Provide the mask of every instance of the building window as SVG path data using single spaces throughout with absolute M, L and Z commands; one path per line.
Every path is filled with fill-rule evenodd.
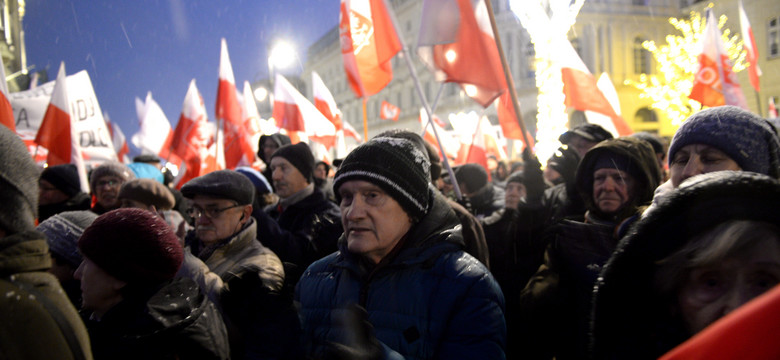
M 771 58 L 776 57 L 780 55 L 780 17 L 776 17 L 770 19 L 768 23 L 768 37 L 767 35 L 768 43 L 768 50 L 769 48 L 768 57 Z
M 652 109 L 645 107 L 647 108 L 642 108 L 638 110 L 635 116 L 635 121 L 643 123 L 656 123 L 659 121 L 656 113 Z
M 536 65 L 535 48 L 533 43 L 529 41 L 525 47 L 525 56 L 527 65 L 526 68 L 526 78 L 532 79 L 535 78 Z
M 633 48 L 634 64 L 634 70 L 635 74 L 651 74 L 651 58 L 652 54 L 648 50 L 644 48 L 642 44 L 645 41 L 641 38 L 637 36 L 634 40 Z

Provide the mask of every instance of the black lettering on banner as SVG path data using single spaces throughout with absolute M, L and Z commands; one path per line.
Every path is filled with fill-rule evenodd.
M 21 108 L 19 112 L 17 117 L 15 126 L 20 129 L 19 125 L 23 122 L 25 122 L 27 128 L 30 128 L 29 119 L 26 108 Z
M 79 139 L 81 148 L 94 147 L 104 147 L 108 148 L 109 144 L 104 137 L 100 133 L 98 130 L 88 130 L 79 132 Z
M 93 99 L 90 98 L 86 100 L 79 99 L 71 103 L 71 113 L 75 115 L 78 121 L 83 121 L 95 115 L 95 108 L 94 104 Z

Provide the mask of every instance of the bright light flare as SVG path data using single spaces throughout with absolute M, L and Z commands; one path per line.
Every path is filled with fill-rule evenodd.
M 445 57 L 446 61 L 450 63 L 454 62 L 457 57 L 457 53 L 453 50 L 451 49 L 447 51 L 446 50 Z
M 278 41 L 270 51 L 268 61 L 270 66 L 277 69 L 285 69 L 290 67 L 294 62 L 297 56 L 294 48 L 289 42 L 283 41 Z
M 265 101 L 269 94 L 267 89 L 265 87 L 261 86 L 261 87 L 256 88 L 253 93 L 254 97 L 255 97 L 256 101 L 261 102 Z

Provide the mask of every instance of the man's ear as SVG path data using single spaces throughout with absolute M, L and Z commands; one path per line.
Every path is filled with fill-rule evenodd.
M 241 214 L 240 222 L 242 225 L 246 223 L 249 219 L 253 210 L 253 206 L 251 204 L 245 206 L 242 211 L 242 216 Z

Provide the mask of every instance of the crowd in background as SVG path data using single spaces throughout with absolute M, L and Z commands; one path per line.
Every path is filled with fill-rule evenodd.
M 455 168 L 453 180 L 443 168 L 439 150 L 411 131 L 393 130 L 377 135 L 334 163 L 316 162 L 309 146 L 279 133 L 260 137 L 257 156 L 266 167 L 262 171 L 249 167 L 217 171 L 192 179 L 176 191 L 158 156 L 140 155 L 130 164 L 111 162 L 96 165 L 89 174 L 90 193 L 82 193 L 74 164 L 37 168 L 18 136 L 0 126 L 0 295 L 0 358 L 17 359 L 402 359 L 525 359 L 684 358 L 691 354 L 724 353 L 766 358 L 780 357 L 780 347 L 774 342 L 780 311 L 780 217 L 780 137 L 770 122 L 734 106 L 704 109 L 688 118 L 670 141 L 646 132 L 617 138 L 596 124 L 576 126 L 560 136 L 562 145 L 543 167 L 531 150 L 524 150 L 522 161 L 507 162 L 493 158 L 488 167 L 469 163 Z

